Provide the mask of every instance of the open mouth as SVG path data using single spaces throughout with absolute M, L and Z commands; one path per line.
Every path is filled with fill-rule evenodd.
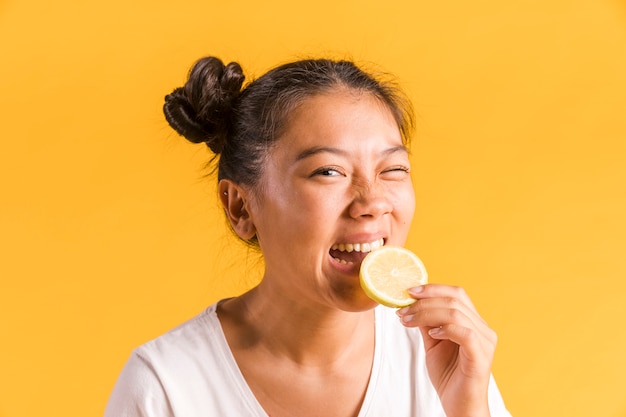
M 372 242 L 354 243 L 344 243 L 334 244 L 329 252 L 332 258 L 342 264 L 360 264 L 367 254 L 372 251 L 384 246 L 384 240 L 382 238 Z

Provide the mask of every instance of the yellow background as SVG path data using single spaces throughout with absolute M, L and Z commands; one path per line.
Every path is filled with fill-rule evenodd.
M 408 245 L 424 259 L 433 281 L 464 285 L 501 339 L 493 369 L 507 404 L 515 416 L 626 417 L 626 262 L 626 3 L 622 0 L 324 1 L 138 1 L 2 0 L 0 6 L 0 416 L 100 416 L 111 389 L 131 349 L 196 314 L 218 298 L 239 293 L 257 280 L 259 259 L 230 236 L 215 199 L 214 178 L 205 178 L 206 149 L 185 143 L 168 128 L 161 115 L 162 96 L 181 84 L 192 61 L 208 53 L 240 62 L 250 78 L 279 63 L 309 55 L 330 55 L 377 63 L 398 76 L 414 102 L 419 118 L 413 158 L 418 210 Z

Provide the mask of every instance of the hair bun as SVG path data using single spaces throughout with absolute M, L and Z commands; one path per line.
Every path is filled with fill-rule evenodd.
M 232 106 L 235 99 L 239 96 L 243 82 L 245 78 L 239 64 L 232 62 L 225 66 L 220 59 L 213 57 L 205 57 L 196 62 L 190 71 L 185 86 L 176 89 L 165 97 L 165 103 L 163 109 L 166 119 L 172 128 L 191 142 L 196 143 L 205 142 L 216 155 L 221 152 L 224 146 L 229 129 Z

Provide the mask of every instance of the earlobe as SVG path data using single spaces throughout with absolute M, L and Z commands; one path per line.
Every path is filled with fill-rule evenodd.
M 255 236 L 256 230 L 251 216 L 248 210 L 248 200 L 246 192 L 241 186 L 229 180 L 224 179 L 219 182 L 218 188 L 219 192 L 219 196 L 229 221 L 233 229 L 239 237 L 245 240 L 250 240 Z

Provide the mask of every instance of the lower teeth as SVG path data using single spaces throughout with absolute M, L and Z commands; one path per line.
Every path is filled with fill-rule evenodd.
M 336 261 L 342 264 L 354 264 L 353 262 L 342 260 L 344 259 L 334 258 Z

